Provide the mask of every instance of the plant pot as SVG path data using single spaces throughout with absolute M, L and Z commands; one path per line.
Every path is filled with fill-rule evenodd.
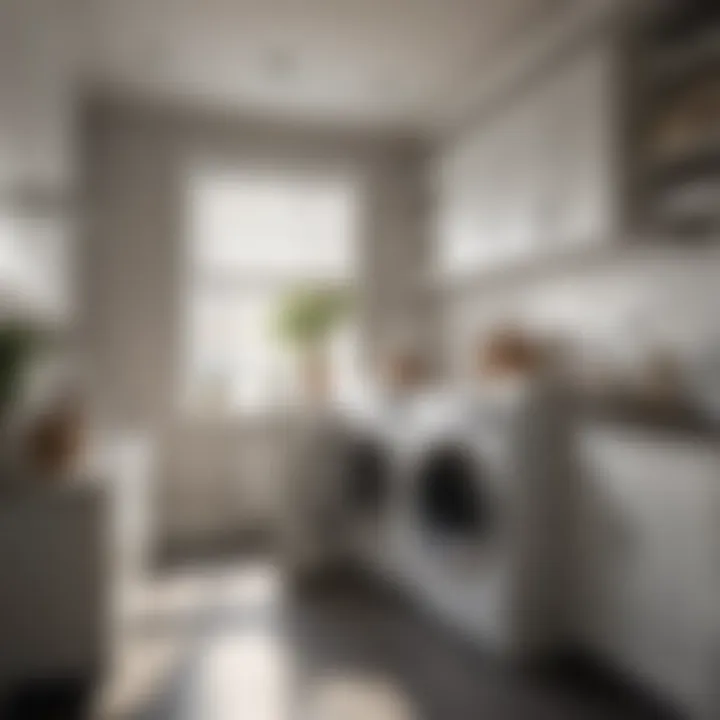
M 417 353 L 409 351 L 404 351 L 393 354 L 388 358 L 384 373 L 387 386 L 392 393 L 411 393 L 420 389 L 428 382 L 429 376 L 428 370 L 422 357 Z
M 316 349 L 308 352 L 303 356 L 301 372 L 304 394 L 307 400 L 314 404 L 321 404 L 327 401 L 331 395 L 332 383 L 331 367 L 327 353 L 323 350 Z
M 65 475 L 75 468 L 80 456 L 84 432 L 84 420 L 79 407 L 70 402 L 61 404 L 39 417 L 29 430 L 27 441 L 27 450 L 28 460 L 33 468 L 41 473 L 53 476 Z

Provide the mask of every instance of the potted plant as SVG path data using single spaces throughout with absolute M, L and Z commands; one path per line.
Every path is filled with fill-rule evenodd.
M 331 382 L 328 352 L 332 336 L 349 314 L 351 303 L 349 293 L 343 289 L 320 286 L 306 286 L 293 289 L 283 297 L 278 309 L 277 322 L 278 334 L 285 343 L 298 353 L 305 392 L 312 400 L 324 400 L 329 393 Z
M 57 369 L 58 338 L 47 328 L 21 321 L 11 321 L 0 325 L 0 425 L 3 461 L 18 462 L 45 475 L 59 475 L 72 466 L 79 455 L 83 425 L 82 409 L 74 394 L 56 386 L 59 379 L 54 376 Z

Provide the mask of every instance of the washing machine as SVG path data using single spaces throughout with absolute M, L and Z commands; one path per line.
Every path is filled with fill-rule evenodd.
M 414 404 L 412 421 L 396 454 L 394 502 L 390 504 L 383 539 L 391 572 L 431 615 L 455 632 L 489 650 L 518 660 L 537 658 L 560 648 L 566 638 L 565 621 L 571 599 L 570 584 L 572 496 L 569 457 L 569 437 L 564 424 L 561 402 L 548 386 L 537 382 L 508 382 L 481 389 L 422 397 Z
M 294 460 L 292 471 L 294 475 L 289 524 L 294 530 L 289 539 L 289 556 L 300 556 L 299 566 L 314 570 L 345 563 L 357 566 L 372 573 L 392 574 L 398 565 L 388 561 L 386 530 L 394 514 L 391 508 L 397 502 L 398 450 L 403 444 L 400 440 L 401 430 L 409 428 L 407 403 L 395 400 L 373 398 L 371 403 L 343 407 L 341 411 L 326 412 L 306 421 Z
M 403 502 L 401 472 L 414 432 L 414 398 L 386 398 L 369 406 L 346 409 L 343 422 L 343 443 L 336 466 L 337 508 L 343 519 L 343 541 L 348 549 L 349 559 L 365 570 L 393 582 L 398 582 L 408 571 L 397 552 L 399 546 L 393 537 L 397 524 L 396 520 Z

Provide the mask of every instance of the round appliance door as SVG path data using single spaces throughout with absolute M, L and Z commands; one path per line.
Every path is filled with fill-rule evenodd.
M 479 546 L 488 543 L 496 537 L 500 523 L 500 511 L 499 502 L 489 477 L 490 470 L 470 448 L 460 443 L 447 441 L 434 445 L 424 452 L 415 466 L 413 488 L 415 512 L 419 529 L 424 539 L 441 543 Z
M 413 469 L 412 490 L 417 559 L 414 567 L 415 584 L 422 602 L 448 626 L 453 626 L 467 636 L 497 645 L 505 641 L 509 625 L 508 576 L 511 566 L 509 559 L 507 505 L 499 487 L 498 466 L 476 449 L 457 441 L 447 440 L 435 444 L 425 450 Z

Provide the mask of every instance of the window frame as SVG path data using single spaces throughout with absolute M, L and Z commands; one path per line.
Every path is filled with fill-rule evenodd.
M 192 399 L 200 384 L 193 368 L 192 307 L 205 290 L 210 295 L 224 294 L 242 296 L 258 291 L 284 292 L 302 284 L 320 282 L 329 287 L 343 287 L 354 293 L 357 289 L 362 263 L 362 219 L 364 203 L 363 183 L 357 173 L 343 169 L 323 167 L 300 168 L 277 164 L 253 164 L 203 161 L 191 164 L 184 174 L 184 222 L 183 227 L 181 289 L 182 354 L 179 396 L 184 417 L 214 421 L 271 415 L 287 408 L 287 402 L 296 402 L 302 397 L 298 386 L 284 401 L 268 400 L 262 404 L 244 407 L 242 402 L 230 402 L 224 408 L 211 412 L 200 403 Z M 208 268 L 199 267 L 194 252 L 198 241 L 196 218 L 196 188 L 203 175 L 209 177 L 256 176 L 262 181 L 272 182 L 276 180 L 283 184 L 291 183 L 295 180 L 317 182 L 320 186 L 337 184 L 346 188 L 350 202 L 347 241 L 350 246 L 347 272 L 342 274 L 308 273 L 304 268 L 295 272 L 266 270 L 259 272 L 251 268 L 230 268 L 214 271 Z M 359 324 L 356 320 L 354 330 L 357 335 L 360 331 Z

